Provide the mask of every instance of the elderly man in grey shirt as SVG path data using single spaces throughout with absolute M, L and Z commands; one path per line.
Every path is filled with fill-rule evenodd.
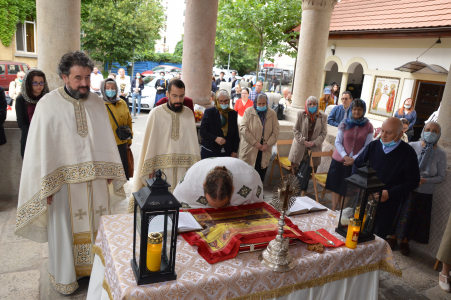
M 418 156 L 418 160 L 420 173 L 420 186 L 412 192 L 409 196 L 403 203 L 400 213 L 395 221 L 396 227 L 393 234 L 388 242 L 393 249 L 396 245 L 399 238 L 401 240 L 400 249 L 401 254 L 407 256 L 410 254 L 409 241 L 413 240 L 419 243 L 428 243 L 432 206 L 432 196 L 435 185 L 444 181 L 446 172 L 447 160 L 445 151 L 437 145 L 439 139 L 441 134 L 441 126 L 436 122 L 432 121 L 425 126 L 421 135 L 421 141 L 413 142 L 409 144 L 415 151 Z

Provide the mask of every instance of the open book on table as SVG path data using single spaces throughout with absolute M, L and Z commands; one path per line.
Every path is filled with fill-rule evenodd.
M 291 207 L 286 213 L 287 216 L 292 215 L 302 214 L 310 212 L 323 211 L 327 210 L 327 208 L 309 197 L 304 196 L 302 197 L 296 197 L 296 200 Z
M 179 212 L 178 233 L 194 231 L 203 229 L 201 225 L 197 221 L 190 212 Z M 151 220 L 149 224 L 149 232 L 163 232 L 164 224 L 164 215 L 158 215 Z M 172 227 L 172 222 L 170 218 L 168 218 L 168 225 L 169 232 Z

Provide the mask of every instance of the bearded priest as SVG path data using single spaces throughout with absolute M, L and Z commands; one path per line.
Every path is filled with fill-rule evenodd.
M 145 180 L 151 178 L 156 170 L 161 169 L 166 176 L 166 180 L 171 186 L 170 190 L 173 191 L 182 177 L 190 167 L 200 160 L 200 153 L 195 121 L 191 110 L 183 105 L 185 94 L 185 84 L 179 79 L 173 79 L 168 83 L 167 92 L 168 102 L 152 109 L 148 116 L 145 134 L 141 151 L 134 177 L 133 192 L 136 192 L 146 184 Z M 129 212 L 132 212 L 134 208 L 134 198 L 132 197 L 129 203 Z
M 15 230 L 16 234 L 37 242 L 48 242 L 49 254 L 49 272 L 50 280 L 57 291 L 63 294 L 72 294 L 78 287 L 77 277 L 90 276 L 93 260 L 92 248 L 98 228 L 100 216 L 110 214 L 113 201 L 125 198 L 123 186 L 126 182 L 125 174 L 105 106 L 104 101 L 94 93 L 90 93 L 90 78 L 94 63 L 82 52 L 76 51 L 65 54 L 61 59 L 58 66 L 58 74 L 64 80 L 65 85 L 45 95 L 37 105 L 29 129 L 21 176 L 18 207 Z

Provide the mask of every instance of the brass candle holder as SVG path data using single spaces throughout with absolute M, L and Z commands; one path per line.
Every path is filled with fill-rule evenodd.
M 281 214 L 278 224 L 278 233 L 275 239 L 270 242 L 267 248 L 260 254 L 258 258 L 261 264 L 270 269 L 277 272 L 286 272 L 292 269 L 294 266 L 293 258 L 289 252 L 289 239 L 283 237 L 285 222 L 285 215 L 288 210 L 295 201 L 295 196 L 299 195 L 299 183 L 296 177 L 292 175 L 289 175 L 284 177 L 279 181 L 274 190 L 274 194 L 272 204 Z M 283 203 L 281 200 L 283 197 Z

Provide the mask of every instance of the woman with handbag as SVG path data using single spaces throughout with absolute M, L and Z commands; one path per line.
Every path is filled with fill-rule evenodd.
M 409 141 L 410 141 L 414 134 L 413 127 L 415 124 L 417 116 L 416 112 L 413 107 L 413 103 L 411 98 L 407 98 L 404 102 L 402 107 L 395 113 L 395 117 L 400 118 L 400 119 L 405 118 L 409 122 L 409 126 L 407 132 L 404 133 L 407 135 Z
M 133 162 L 128 160 L 128 156 L 131 156 L 131 160 L 133 158 L 130 147 L 132 143 L 133 134 L 132 129 L 132 119 L 126 102 L 119 97 L 116 82 L 110 78 L 106 78 L 101 85 L 101 91 L 105 104 L 117 145 L 127 180 L 134 175 L 129 171 L 133 169 Z
M 260 94 L 257 98 L 256 105 L 252 108 L 246 109 L 240 126 L 240 132 L 241 136 L 240 145 L 239 158 L 255 168 L 260 176 L 263 183 L 264 181 L 265 175 L 270 161 L 272 146 L 276 144 L 279 132 L 279 123 L 275 111 L 268 107 L 268 100 L 266 94 Z
M 305 103 L 305 111 L 299 111 L 298 113 L 296 122 L 293 128 L 294 136 L 291 149 L 288 158 L 291 163 L 292 169 L 292 174 L 296 175 L 299 169 L 299 165 L 303 161 L 308 164 L 308 151 L 317 152 L 321 152 L 323 142 L 327 134 L 327 115 L 318 111 L 318 107 L 319 103 L 317 98 L 313 96 L 310 96 Z M 315 171 L 321 162 L 321 158 L 314 158 L 313 163 Z
M 326 182 L 325 189 L 332 191 L 332 210 L 336 210 L 338 204 L 345 195 L 346 186 L 345 182 L 345 178 L 351 176 L 353 163 L 360 153 L 362 153 L 366 145 L 370 143 L 373 139 L 373 126 L 369 120 L 364 117 L 366 110 L 366 105 L 364 101 L 360 99 L 355 99 L 351 104 L 350 108 L 352 113 L 351 117 L 345 119 L 339 124 L 337 135 L 335 142 L 335 149 L 332 156 L 332 160 Z

